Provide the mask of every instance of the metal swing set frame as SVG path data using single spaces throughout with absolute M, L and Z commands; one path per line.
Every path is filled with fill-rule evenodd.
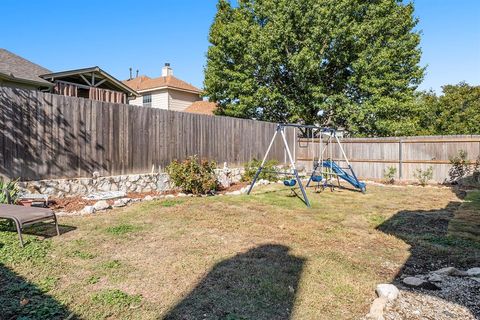
M 312 181 L 317 182 L 317 187 L 319 186 L 320 180 L 324 180 L 323 189 L 327 184 L 327 180 L 331 180 L 332 177 L 336 177 L 339 187 L 340 185 L 338 174 L 334 172 L 333 167 L 334 162 L 333 155 L 333 144 L 336 143 L 339 147 L 343 159 L 337 159 L 346 162 L 347 167 L 341 169 L 348 169 L 356 181 L 357 178 L 346 156 L 345 152 L 337 135 L 335 129 L 310 125 L 288 124 L 278 123 L 274 134 L 271 140 L 267 150 L 250 186 L 247 193 L 249 196 L 256 183 L 261 172 L 265 170 L 264 166 L 277 136 L 280 136 L 284 146 L 285 154 L 285 161 L 290 163 L 291 172 L 277 172 L 275 173 L 293 176 L 301 191 L 304 202 L 308 207 L 312 207 L 306 193 L 305 188 L 310 186 Z M 304 132 L 310 131 L 310 139 L 315 146 L 315 135 L 317 135 L 319 140 L 318 157 L 315 156 L 315 148 L 312 153 L 313 169 L 306 185 L 304 186 L 300 178 L 296 164 L 296 143 L 297 141 L 296 128 Z M 287 142 L 287 138 L 284 130 L 289 127 L 294 129 L 293 155 Z M 323 158 L 326 151 L 330 154 L 327 159 Z M 330 165 L 324 166 L 326 161 L 330 161 Z M 325 136 L 329 138 L 324 142 L 323 136 Z M 316 174 L 323 178 L 318 179 Z M 324 179 L 323 176 L 331 178 L 329 179 Z M 332 191 L 334 186 L 330 184 Z

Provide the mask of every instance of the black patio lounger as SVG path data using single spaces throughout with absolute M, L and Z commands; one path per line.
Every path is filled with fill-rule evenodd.
M 44 208 L 32 207 L 28 207 L 10 204 L 0 204 L 0 219 L 8 219 L 14 222 L 16 227 L 19 238 L 20 244 L 23 248 L 23 242 L 22 233 L 23 227 L 44 221 L 48 221 L 52 220 L 55 224 L 57 235 L 60 235 L 57 219 L 55 214 L 52 210 Z

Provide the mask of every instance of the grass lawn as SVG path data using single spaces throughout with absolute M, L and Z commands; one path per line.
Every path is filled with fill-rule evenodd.
M 64 235 L 41 240 L 35 234 L 54 233 L 53 228 L 39 227 L 30 231 L 25 249 L 19 248 L 16 234 L 3 228 L 0 234 L 0 319 L 22 318 L 147 319 L 352 319 L 365 315 L 373 298 L 376 284 L 394 281 L 398 273 L 454 265 L 460 268 L 475 265 L 480 261 L 480 244 L 474 240 L 465 240 L 448 234 L 448 225 L 461 202 L 453 191 L 445 188 L 397 187 L 382 187 L 370 186 L 366 194 L 346 190 L 326 191 L 320 194 L 309 192 L 312 209 L 307 209 L 299 199 L 290 197 L 288 188 L 271 186 L 257 188 L 252 196 L 225 196 L 202 198 L 180 198 L 139 203 L 126 208 L 88 216 L 59 218 Z

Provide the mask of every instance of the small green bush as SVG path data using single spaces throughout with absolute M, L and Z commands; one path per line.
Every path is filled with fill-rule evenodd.
M 264 167 L 258 178 L 258 179 L 262 179 L 270 181 L 276 181 L 279 179 L 278 168 L 279 162 L 276 160 L 268 160 L 264 165 Z M 257 171 L 261 164 L 261 160 L 253 159 L 252 160 L 244 164 L 244 173 L 242 176 L 242 181 L 247 182 L 251 182 L 254 178 Z
M 422 186 L 426 186 L 431 179 L 432 181 L 433 175 L 433 167 L 431 166 L 426 169 L 427 170 L 417 169 L 415 170 L 414 177 L 418 180 L 420 185 Z
M 196 155 L 195 155 L 182 162 L 179 162 L 175 160 L 166 167 L 166 170 L 175 186 L 180 188 L 184 193 L 191 193 L 196 195 L 209 193 L 213 192 L 219 188 L 219 184 L 215 173 L 216 163 L 213 161 L 200 161 Z
M 0 180 L 0 203 L 5 204 L 9 203 L 8 202 L 7 195 L 6 197 L 5 190 L 9 195 L 10 199 L 14 204 L 18 198 L 19 194 L 19 190 L 17 182 L 18 182 L 18 179 L 9 181 L 4 181 L 1 177 Z
M 450 158 L 450 162 L 452 166 L 449 170 L 449 177 L 451 182 L 454 182 L 461 178 L 465 177 L 466 176 L 470 173 L 471 167 L 470 169 L 470 164 L 468 158 L 468 153 L 464 150 L 460 150 L 456 156 Z
M 395 181 L 396 174 L 397 172 L 397 168 L 392 166 L 390 166 L 384 170 L 384 177 L 385 183 L 389 184 L 393 184 Z

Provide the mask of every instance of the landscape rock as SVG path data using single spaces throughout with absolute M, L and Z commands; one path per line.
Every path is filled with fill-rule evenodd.
M 407 277 L 402 280 L 402 281 L 404 284 L 410 287 L 418 287 L 422 286 L 425 282 L 425 281 L 419 278 L 415 277 Z
M 127 192 L 138 192 L 165 191 L 172 190 L 172 186 L 170 183 L 170 179 L 167 173 L 156 173 L 110 176 L 102 176 L 96 171 L 91 178 L 53 179 L 49 180 L 27 181 L 22 181 L 19 186 L 22 191 L 32 193 L 42 193 L 51 196 L 57 196 L 62 197 L 68 195 L 74 195 L 85 196 L 92 193 L 97 193 L 118 191 Z M 240 168 L 228 168 L 216 169 L 215 172 L 218 178 L 225 178 L 223 184 L 230 186 L 230 184 L 240 182 L 244 169 Z M 110 199 L 127 196 L 125 194 L 120 196 L 116 196 Z M 107 200 L 97 198 L 92 200 Z
M 185 197 L 188 195 L 184 193 L 178 193 L 178 195 L 176 196 L 181 197 Z
M 217 179 L 222 188 L 229 188 L 231 184 L 230 178 L 229 177 L 229 173 L 225 172 L 219 172 L 221 173 L 217 174 Z
M 154 197 L 150 195 L 146 195 L 148 196 L 145 196 L 143 200 L 146 201 L 150 201 L 154 200 Z
M 130 183 L 131 182 L 136 182 L 140 179 L 140 175 L 130 175 L 128 179 Z
M 127 205 L 131 200 L 130 198 L 120 198 L 122 199 L 118 199 L 114 201 L 113 206 L 114 207 L 123 207 Z
M 440 274 L 434 273 L 429 276 L 428 281 L 435 282 L 441 282 L 443 281 L 443 277 Z
M 82 211 L 82 214 L 91 214 L 95 213 L 96 210 L 94 206 L 85 206 Z
M 447 267 L 434 271 L 433 273 L 440 275 L 460 276 L 466 276 L 468 275 L 467 272 L 459 270 L 454 267 Z
M 164 197 L 166 198 L 174 198 L 175 196 L 171 194 L 169 194 Z
M 391 284 L 378 284 L 376 288 L 376 292 L 378 296 L 378 297 L 382 298 L 382 297 L 387 299 L 387 300 L 391 301 L 395 300 L 398 296 L 399 295 L 399 291 L 397 287 L 395 285 Z
M 110 208 L 111 207 L 108 203 L 108 202 L 104 200 L 99 200 L 101 201 L 97 201 L 93 206 L 96 212 L 97 211 L 106 210 Z
M 471 268 L 466 271 L 466 274 L 471 277 L 475 277 L 480 276 L 480 267 L 474 267 L 476 268 Z
M 370 308 L 370 311 L 368 315 L 367 314 L 367 319 L 374 320 L 384 320 L 383 313 L 387 302 L 387 298 L 383 297 L 379 297 L 374 300 Z

